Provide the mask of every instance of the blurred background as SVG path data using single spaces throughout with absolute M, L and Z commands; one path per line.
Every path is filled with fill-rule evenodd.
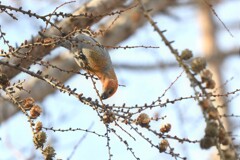
M 130 106 L 149 104 L 156 100 L 167 90 L 161 101 L 172 100 L 193 95 L 194 92 L 186 75 L 177 63 L 174 57 L 148 22 L 144 17 L 138 6 L 117 15 L 106 16 L 91 26 L 92 31 L 106 30 L 103 35 L 96 38 L 108 48 L 120 85 L 114 96 L 103 102 L 107 104 L 119 106 L 123 105 Z M 209 1 L 201 0 L 142 0 L 147 9 L 152 9 L 150 13 L 160 29 L 166 30 L 165 35 L 169 41 L 174 41 L 173 46 L 180 52 L 185 49 L 190 49 L 195 57 L 206 57 L 209 69 L 213 72 L 216 85 L 216 94 L 223 94 L 240 88 L 239 64 L 240 56 L 240 30 L 239 11 L 240 1 L 234 0 L 213 0 Z M 96 158 L 100 160 L 108 159 L 108 152 L 105 138 L 84 131 L 86 129 L 102 135 L 106 134 L 106 129 L 99 117 L 91 107 L 84 105 L 75 97 L 56 91 L 43 82 L 42 84 L 36 79 L 24 73 L 19 73 L 11 79 L 11 83 L 26 79 L 25 86 L 31 90 L 32 96 L 42 108 L 43 113 L 39 118 L 44 127 L 52 127 L 57 129 L 80 128 L 84 130 L 61 132 L 46 131 L 49 144 L 55 147 L 57 159 L 80 159 L 87 160 Z M 0 160 L 9 160 L 42 159 L 41 151 L 36 151 L 32 139 L 31 129 L 24 114 L 18 112 L 16 107 L 5 101 L 5 95 L 1 92 L 0 119 Z M 156 107 L 143 111 L 151 117 L 157 116 L 165 118 L 150 123 L 151 128 L 157 130 L 162 124 L 170 123 L 172 127 L 170 135 L 193 140 L 199 140 L 204 136 L 205 122 L 201 109 L 196 100 L 188 98 L 162 107 Z M 18 45 L 36 35 L 46 24 L 41 20 L 13 11 L 8 11 L 15 15 L 18 20 L 13 20 L 8 14 L 0 12 L 1 31 L 6 33 L 5 37 L 12 46 Z M 23 1 L 3 0 L 0 4 L 17 8 L 21 7 L 26 11 L 30 10 L 39 15 L 45 15 L 51 13 L 58 7 L 58 12 L 71 13 L 90 2 L 81 0 L 61 6 L 66 1 L 28 0 Z M 124 129 L 137 139 L 136 141 L 117 126 L 110 124 L 116 131 L 118 135 L 126 140 L 136 156 L 144 160 L 167 159 L 174 159 L 171 155 L 160 153 L 147 142 L 129 126 L 119 122 Z M 220 115 L 233 115 L 231 116 L 223 116 L 221 119 L 232 136 L 235 144 L 239 144 L 239 92 L 215 99 L 216 105 L 223 106 Z M 181 143 L 175 140 L 168 140 L 175 152 L 190 160 L 218 160 L 217 152 L 214 147 L 208 150 L 201 149 L 199 143 Z M 98 98 L 91 81 L 78 74 L 66 75 L 66 77 L 58 77 L 58 71 L 49 73 L 72 88 L 76 88 L 77 92 L 81 92 L 87 97 Z M 65 49 L 60 47 L 53 50 L 42 59 L 55 64 L 64 64 L 70 61 L 71 66 L 60 66 L 65 69 L 74 66 L 78 70 L 71 54 Z M 110 147 L 114 160 L 130 159 L 136 159 L 116 135 L 111 134 Z M 160 139 L 143 128 L 139 128 L 140 132 L 151 139 L 153 143 L 157 145 Z M 138 2 L 129 0 L 115 7 L 115 11 L 127 9 Z M 8 46 L 0 38 L 0 50 L 8 51 Z M 46 69 L 39 65 L 32 65 L 30 70 L 35 71 Z M 110 46 L 135 46 L 127 49 L 120 48 L 114 49 Z M 97 87 L 101 92 L 101 84 L 97 80 Z M 147 46 L 145 48 L 136 46 Z

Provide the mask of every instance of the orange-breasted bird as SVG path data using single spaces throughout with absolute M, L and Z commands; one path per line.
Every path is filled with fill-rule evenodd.
M 102 92 L 101 97 L 102 99 L 106 99 L 112 96 L 117 90 L 118 86 L 118 82 L 112 63 L 110 56 L 107 50 L 98 42 L 93 38 L 85 34 L 81 33 L 76 33 L 74 36 L 69 39 L 64 41 L 60 45 L 68 49 L 74 54 L 75 60 L 80 67 L 85 70 L 98 77 L 100 80 L 102 84 Z

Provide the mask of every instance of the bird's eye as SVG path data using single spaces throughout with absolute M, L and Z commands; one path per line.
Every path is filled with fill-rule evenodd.
M 110 89 L 108 93 L 109 95 L 113 95 L 112 94 L 114 90 L 112 89 Z

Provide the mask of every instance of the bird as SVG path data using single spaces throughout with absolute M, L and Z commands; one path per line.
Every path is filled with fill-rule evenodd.
M 102 92 L 100 97 L 104 100 L 114 95 L 118 88 L 118 80 L 112 64 L 112 62 L 108 51 L 99 42 L 89 35 L 88 35 L 84 33 L 76 33 L 75 35 L 67 39 L 64 40 L 59 44 L 63 47 L 67 48 L 74 56 L 74 58 L 76 62 L 80 67 L 81 68 L 90 73 L 98 77 L 102 84 Z

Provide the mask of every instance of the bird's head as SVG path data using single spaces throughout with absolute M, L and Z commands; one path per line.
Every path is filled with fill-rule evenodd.
M 110 97 L 117 91 L 118 85 L 118 81 L 115 79 L 107 79 L 103 84 L 103 93 L 101 94 L 101 98 L 104 99 L 106 99 Z

